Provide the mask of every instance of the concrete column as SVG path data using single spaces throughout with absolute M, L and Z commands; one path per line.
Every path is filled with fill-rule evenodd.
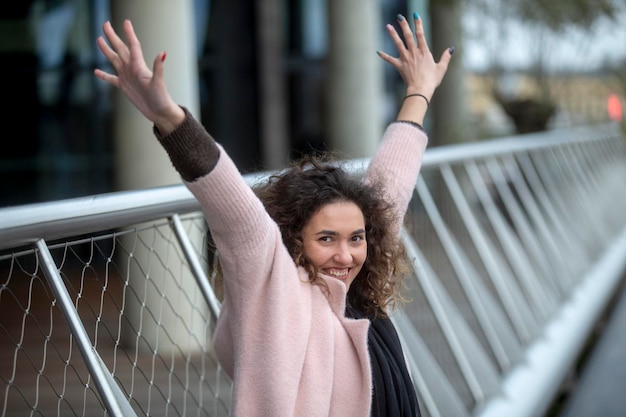
M 431 2 L 429 15 L 431 26 L 431 47 L 434 57 L 438 60 L 444 50 L 451 46 L 455 46 L 456 50 L 448 68 L 445 78 L 435 93 L 431 101 L 429 112 L 432 122 L 432 130 L 430 135 L 429 146 L 439 146 L 462 142 L 474 139 L 468 121 L 466 100 L 465 76 L 466 72 L 463 68 L 463 32 L 462 28 L 463 0 L 455 0 L 444 2 Z
M 198 74 L 194 20 L 193 0 L 112 0 L 111 5 L 112 24 L 122 36 L 122 23 L 125 18 L 130 18 L 141 42 L 147 64 L 151 68 L 154 58 L 160 53 L 166 50 L 165 77 L 170 93 L 178 103 L 190 109 L 193 114 L 199 117 Z M 114 99 L 113 133 L 115 140 L 115 172 L 116 188 L 123 190 L 136 189 L 176 183 L 180 183 L 180 177 L 171 167 L 169 159 L 156 140 L 152 132 L 152 126 L 130 103 L 121 93 L 117 92 Z
M 329 123 L 328 132 L 330 147 L 340 152 L 341 156 L 350 158 L 370 156 L 379 142 L 384 128 L 384 95 L 383 61 L 375 53 L 381 48 L 383 31 L 380 2 L 376 0 L 346 0 L 336 1 L 328 0 L 329 33 L 329 79 L 326 97 L 328 104 L 326 108 Z
M 130 324 L 124 327 L 124 342 L 131 346 L 137 345 L 142 350 L 157 350 L 161 353 L 181 350 L 197 350 L 207 337 L 207 310 L 193 278 L 185 266 L 182 254 L 176 246 L 174 234 L 166 225 L 157 230 L 150 228 L 122 238 L 119 263 L 130 284 L 126 299 L 125 314 Z M 127 18 L 131 20 L 142 46 L 146 62 L 151 68 L 155 57 L 166 50 L 165 77 L 170 93 L 178 103 L 188 108 L 196 117 L 200 117 L 199 107 L 198 76 L 193 0 L 112 0 L 111 5 L 111 20 L 118 33 L 123 37 L 123 20 Z M 119 91 L 115 90 L 113 103 L 113 125 L 116 185 L 119 190 L 140 189 L 182 182 L 179 175 L 173 168 L 167 155 L 153 135 L 151 123 L 145 119 Z
M 264 0 L 263 5 L 256 8 L 257 18 L 257 44 L 259 60 L 259 74 L 260 104 L 259 109 L 260 117 L 262 156 L 264 169 L 279 169 L 284 167 L 289 159 L 287 119 L 287 94 L 286 90 L 287 80 L 284 69 L 283 56 L 284 43 L 283 24 L 285 8 L 281 0 Z

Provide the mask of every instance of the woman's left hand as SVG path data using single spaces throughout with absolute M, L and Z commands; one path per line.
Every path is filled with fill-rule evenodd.
M 397 69 L 406 86 L 406 95 L 416 93 L 423 94 L 429 102 L 435 90 L 441 83 L 446 73 L 454 48 L 448 48 L 442 53 L 439 62 L 435 61 L 426 40 L 422 20 L 418 14 L 414 12 L 415 37 L 406 18 L 401 15 L 396 16 L 402 33 L 402 38 L 393 25 L 387 24 L 386 29 L 398 51 L 399 57 L 393 57 L 383 52 L 378 52 L 380 57 Z

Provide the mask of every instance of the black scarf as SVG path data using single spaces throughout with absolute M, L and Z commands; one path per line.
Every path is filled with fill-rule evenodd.
M 368 334 L 368 346 L 370 357 L 372 376 L 373 391 L 371 417 L 420 417 L 419 405 L 414 387 L 408 371 L 399 338 L 391 320 L 387 318 L 369 317 L 371 323 Z M 362 314 L 349 305 L 346 310 L 346 316 L 352 318 L 365 318 Z

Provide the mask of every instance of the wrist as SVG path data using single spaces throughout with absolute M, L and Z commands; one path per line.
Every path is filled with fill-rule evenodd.
M 407 87 L 405 91 L 404 97 L 415 94 L 420 94 L 424 96 L 430 104 L 434 92 L 427 88 L 419 87 Z
M 181 107 L 176 104 L 172 106 L 166 111 L 161 115 L 154 119 L 154 125 L 162 135 L 166 135 L 170 133 L 174 130 L 181 124 L 184 122 L 186 116 L 184 111 Z
M 430 105 L 430 101 L 426 96 L 426 95 L 419 93 L 412 93 L 404 96 L 403 101 L 403 102 L 407 100 L 408 99 L 412 99 L 414 98 L 420 100 L 424 100 L 426 104 L 426 106 L 429 106 Z

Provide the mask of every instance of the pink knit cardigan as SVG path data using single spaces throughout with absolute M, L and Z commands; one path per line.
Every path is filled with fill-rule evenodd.
M 344 316 L 346 289 L 342 282 L 325 275 L 330 291 L 328 298 L 318 286 L 309 284 L 305 270 L 296 266 L 282 242 L 279 229 L 242 177 L 223 148 L 217 165 L 209 174 L 186 184 L 201 205 L 218 249 L 223 272 L 225 289 L 221 312 L 214 337 L 215 348 L 221 364 L 233 381 L 232 415 L 246 417 L 310 416 L 369 417 L 372 385 L 367 343 L 369 321 L 349 319 Z M 413 191 L 427 142 L 426 133 L 411 124 L 395 122 L 387 127 L 382 142 L 370 163 L 364 179 L 382 176 L 385 182 L 388 198 L 394 201 L 399 214 L 404 214 Z

